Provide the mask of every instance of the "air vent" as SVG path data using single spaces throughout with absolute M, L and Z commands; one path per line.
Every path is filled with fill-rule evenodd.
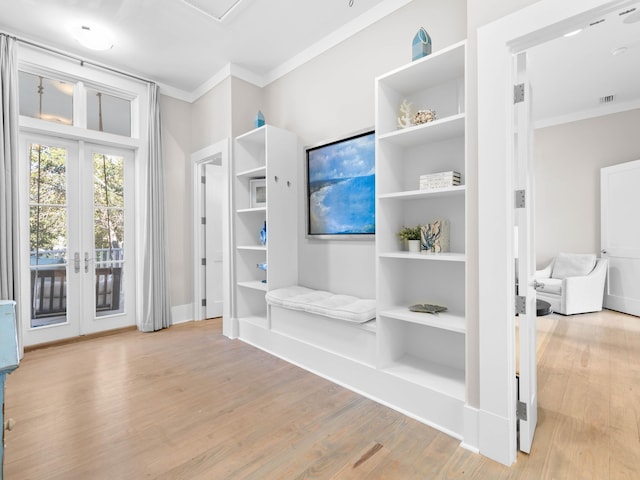
M 589 24 L 589 26 L 594 26 L 601 23 L 605 22 L 605 19 L 601 19 L 597 20 Z
M 623 16 L 633 12 L 637 9 L 635 8 L 632 8 L 628 9 L 619 13 L 619 16 Z
M 599 98 L 599 103 L 602 104 L 610 103 L 614 102 L 615 98 L 615 94 L 610 95 L 604 96 Z
M 250 1 L 248 0 L 182 0 L 182 2 L 197 10 L 201 13 L 214 19 L 219 22 L 226 20 L 236 13 Z

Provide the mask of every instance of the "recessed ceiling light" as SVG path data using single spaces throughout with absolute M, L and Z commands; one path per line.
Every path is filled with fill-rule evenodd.
M 580 28 L 573 31 L 569 32 L 565 34 L 564 33 L 564 37 L 570 37 L 579 34 L 584 29 Z
M 113 42 L 110 37 L 105 31 L 98 28 L 82 25 L 73 29 L 73 35 L 79 43 L 87 48 L 94 50 L 107 50 L 113 47 Z
M 615 56 L 617 56 L 626 53 L 628 49 L 626 46 L 622 46 L 611 51 L 611 54 Z

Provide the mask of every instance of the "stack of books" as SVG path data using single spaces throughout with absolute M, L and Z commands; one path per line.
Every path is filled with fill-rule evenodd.
M 420 177 L 420 189 L 431 189 L 451 187 L 460 185 L 460 173 L 453 171 L 448 171 L 446 172 L 441 172 L 432 174 L 422 175 Z

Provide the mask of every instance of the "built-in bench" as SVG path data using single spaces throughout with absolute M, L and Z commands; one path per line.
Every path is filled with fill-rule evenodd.
M 376 349 L 375 300 L 358 298 L 354 296 L 337 294 L 295 285 L 269 291 L 265 296 L 268 307 L 267 316 L 270 329 L 275 332 L 369 365 L 375 365 Z

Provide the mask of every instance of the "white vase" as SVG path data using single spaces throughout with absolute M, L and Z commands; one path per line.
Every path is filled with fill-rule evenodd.
M 418 253 L 420 252 L 420 240 L 408 240 L 408 248 L 409 252 Z

